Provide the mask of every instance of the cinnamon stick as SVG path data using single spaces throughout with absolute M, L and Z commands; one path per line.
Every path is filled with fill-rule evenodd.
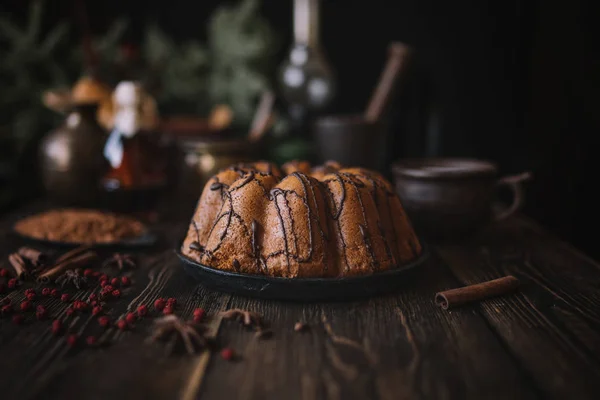
M 16 276 L 21 280 L 25 280 L 28 276 L 28 273 L 25 262 L 22 256 L 16 253 L 11 253 L 8 258 L 9 262 L 15 271 Z
M 519 280 L 515 277 L 511 275 L 500 278 L 460 288 L 440 292 L 435 295 L 435 302 L 445 310 L 449 308 L 484 299 L 509 293 L 515 290 L 519 285 Z
M 41 283 L 47 283 L 63 273 L 64 271 L 78 268 L 97 257 L 96 253 L 92 251 L 87 252 L 64 260 L 48 270 L 39 276 L 37 280 Z
M 55 260 L 55 263 L 58 264 L 69 259 L 74 257 L 82 253 L 83 253 L 91 248 L 91 246 L 87 245 L 82 245 L 67 252 L 63 254 Z
M 27 247 L 21 247 L 17 252 L 22 258 L 28 260 L 32 265 L 37 267 L 43 265 L 47 260 L 47 255 L 42 252 L 36 249 L 31 248 Z
M 273 93 L 269 91 L 263 93 L 259 104 L 254 116 L 249 134 L 249 140 L 252 142 L 258 141 L 264 134 L 268 128 L 269 122 L 272 116 L 272 110 L 275 99 L 275 97 Z

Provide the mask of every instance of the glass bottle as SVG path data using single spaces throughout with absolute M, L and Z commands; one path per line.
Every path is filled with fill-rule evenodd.
M 309 120 L 330 105 L 335 93 L 335 80 L 334 73 L 323 53 L 319 40 L 319 0 L 294 0 L 294 40 L 288 57 L 280 68 L 279 75 L 279 81 L 282 98 L 286 102 L 290 119 L 297 128 L 306 128 Z

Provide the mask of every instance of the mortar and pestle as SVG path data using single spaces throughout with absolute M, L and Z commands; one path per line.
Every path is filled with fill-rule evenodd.
M 331 115 L 318 118 L 313 124 L 312 131 L 318 161 L 322 163 L 328 160 L 335 160 L 345 166 L 358 166 L 378 170 L 384 169 L 386 137 L 385 125 L 382 118 L 392 99 L 400 75 L 405 68 L 411 52 L 411 48 L 401 43 L 395 42 L 390 45 L 388 59 L 386 64 L 364 114 L 360 115 Z

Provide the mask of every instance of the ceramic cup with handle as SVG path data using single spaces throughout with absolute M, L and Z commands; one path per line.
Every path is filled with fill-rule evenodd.
M 460 238 L 474 233 L 494 221 L 505 219 L 520 209 L 524 201 L 523 182 L 531 178 L 531 173 L 527 172 L 516 175 L 499 178 L 497 166 L 491 162 L 483 160 L 459 158 L 420 158 L 418 159 L 406 159 L 395 163 L 392 168 L 396 190 L 408 215 L 416 230 L 426 238 L 434 240 Z M 505 187 L 511 190 L 513 195 L 511 204 L 497 208 L 497 196 L 501 187 Z

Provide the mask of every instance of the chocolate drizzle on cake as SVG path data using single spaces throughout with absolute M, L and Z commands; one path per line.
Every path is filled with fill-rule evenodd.
M 215 182 L 211 184 L 210 189 L 212 191 L 214 191 L 219 190 L 223 188 L 223 184 L 219 182 Z

